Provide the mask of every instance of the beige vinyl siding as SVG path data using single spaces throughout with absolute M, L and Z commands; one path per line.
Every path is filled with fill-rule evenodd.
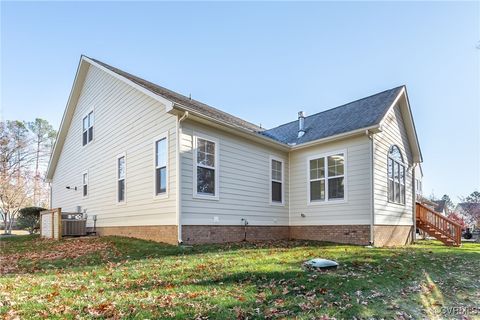
M 371 224 L 371 178 L 370 141 L 365 135 L 293 151 L 290 156 L 291 169 L 290 173 L 291 181 L 290 190 L 291 194 L 290 217 L 290 225 L 342 225 Z M 308 172 L 308 161 L 309 157 L 337 151 L 345 151 L 346 164 L 345 189 L 346 198 L 344 202 L 338 203 L 332 202 L 309 204 L 308 187 L 309 181 Z M 306 217 L 301 217 L 302 213 Z
M 78 101 L 52 181 L 52 207 L 60 207 L 65 211 L 73 211 L 80 205 L 90 215 L 97 214 L 97 226 L 171 225 L 176 224 L 176 192 L 175 188 L 176 166 L 175 160 L 176 140 L 176 117 L 165 112 L 165 107 L 157 101 L 94 66 L 90 66 Z M 154 199 L 154 140 L 168 131 L 168 197 L 164 199 Z M 123 152 L 126 156 L 126 203 L 117 205 L 117 156 Z M 94 112 L 94 140 L 82 147 L 82 119 L 92 108 Z M 82 198 L 82 173 L 88 169 L 88 197 Z M 67 190 L 66 186 L 77 187 L 77 191 Z
M 187 120 L 182 125 L 181 156 L 182 177 L 181 220 L 182 225 L 242 225 L 242 218 L 247 219 L 250 225 L 288 225 L 288 154 L 264 146 L 219 130 Z M 214 138 L 218 141 L 218 157 L 217 172 L 219 176 L 219 200 L 193 198 L 194 177 L 193 168 L 193 134 Z M 270 205 L 270 156 L 281 158 L 284 162 L 284 190 L 285 206 Z M 214 217 L 218 217 L 218 222 L 214 222 Z
M 374 190 L 375 224 L 382 225 L 413 225 L 412 182 L 412 155 L 399 104 L 392 108 L 386 116 L 383 124 L 382 131 L 374 136 L 374 164 L 375 172 L 374 176 L 375 180 Z M 391 145 L 397 145 L 401 151 L 405 163 L 406 175 L 406 203 L 403 205 L 388 202 L 387 162 L 388 153 Z

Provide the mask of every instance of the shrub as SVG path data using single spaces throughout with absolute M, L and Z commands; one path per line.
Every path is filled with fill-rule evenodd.
M 18 216 L 17 221 L 17 226 L 28 231 L 32 234 L 40 228 L 40 212 L 47 210 L 47 209 L 39 207 L 27 207 L 21 209 Z

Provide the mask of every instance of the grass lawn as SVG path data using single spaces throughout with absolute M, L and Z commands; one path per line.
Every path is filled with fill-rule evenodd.
M 397 249 L 369 249 L 364 247 L 313 242 L 291 241 L 252 244 L 206 245 L 181 248 L 145 241 L 116 237 L 69 239 L 60 241 L 42 240 L 35 236 L 18 236 L 0 240 L 0 317 L 28 319 L 41 318 L 110 318 L 247 319 L 281 318 L 285 319 L 374 318 L 398 319 L 417 318 L 439 319 L 460 317 L 441 313 L 451 307 L 465 307 L 469 314 L 466 319 L 480 318 L 480 244 L 468 243 L 459 248 L 450 248 L 432 241 Z M 340 268 L 334 271 L 320 272 L 306 270 L 302 266 L 302 262 L 315 257 L 334 259 L 340 263 Z

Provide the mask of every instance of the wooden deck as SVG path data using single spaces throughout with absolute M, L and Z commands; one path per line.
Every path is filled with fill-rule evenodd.
M 459 224 L 436 212 L 432 209 L 424 205 L 417 202 L 416 205 L 416 221 L 417 227 L 425 232 L 429 235 L 439 240 L 448 246 L 461 246 L 461 238 L 462 230 Z

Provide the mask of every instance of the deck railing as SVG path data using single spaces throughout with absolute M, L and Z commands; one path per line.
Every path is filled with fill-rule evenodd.
M 416 220 L 420 223 L 420 227 L 423 225 L 432 229 L 441 235 L 453 241 L 453 245 L 461 245 L 461 236 L 462 230 L 461 225 L 449 219 L 441 214 L 436 212 L 432 209 L 420 203 L 416 203 Z M 445 243 L 440 237 L 437 238 Z

